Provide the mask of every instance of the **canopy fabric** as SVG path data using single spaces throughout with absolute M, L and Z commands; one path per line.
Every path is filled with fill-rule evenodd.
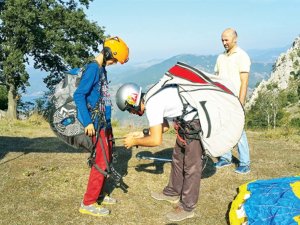
M 300 225 L 300 176 L 296 176 L 292 177 L 286 177 L 267 180 L 259 180 L 240 185 L 238 194 L 232 203 L 229 214 L 230 224 L 233 225 Z

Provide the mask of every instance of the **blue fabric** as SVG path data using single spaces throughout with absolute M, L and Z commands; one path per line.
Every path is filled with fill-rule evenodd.
M 244 205 L 245 211 L 248 219 L 249 225 L 297 225 L 293 217 L 300 215 L 300 199 L 296 196 L 291 187 L 290 184 L 295 182 L 300 181 L 300 177 L 289 177 L 285 178 L 281 178 L 269 180 L 261 180 L 250 183 L 247 186 L 247 190 L 251 192 L 250 198 L 245 201 Z
M 250 166 L 250 154 L 249 147 L 245 130 L 243 130 L 242 135 L 238 143 L 238 144 L 239 162 L 240 160 L 239 166 Z M 230 162 L 232 161 L 232 151 L 230 151 L 225 154 L 221 156 L 221 159 L 226 160 Z
M 83 125 L 85 128 L 88 124 L 92 123 L 91 114 L 91 113 L 88 109 L 88 105 L 92 107 L 90 108 L 95 108 L 96 105 L 100 98 L 100 77 L 104 76 L 105 70 L 103 67 L 99 67 L 97 63 L 96 62 L 92 62 L 87 65 L 85 70 L 81 78 L 80 84 L 79 85 L 73 96 L 78 110 L 78 118 L 79 120 Z M 97 127 L 97 121 L 94 122 L 95 128 Z
M 66 72 L 69 74 L 74 75 L 78 75 L 79 72 L 81 68 L 72 68 L 74 69 L 70 69 L 70 70 Z

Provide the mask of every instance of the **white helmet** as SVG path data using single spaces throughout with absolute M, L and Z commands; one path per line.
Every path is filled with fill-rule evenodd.
M 116 94 L 116 103 L 119 109 L 122 111 L 133 109 L 137 111 L 138 111 L 140 106 L 141 98 L 142 92 L 141 94 L 142 89 L 141 87 L 134 83 L 125 83 L 119 88 Z

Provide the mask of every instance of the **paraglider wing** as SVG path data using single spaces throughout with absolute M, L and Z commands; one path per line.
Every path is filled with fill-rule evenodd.
M 243 185 L 239 187 L 239 192 L 235 199 L 232 203 L 229 215 L 231 225 L 242 225 L 246 224 L 251 225 L 273 225 L 277 224 L 284 225 L 300 225 L 300 176 L 296 176 L 294 177 L 288 177 L 266 180 L 258 180 Z

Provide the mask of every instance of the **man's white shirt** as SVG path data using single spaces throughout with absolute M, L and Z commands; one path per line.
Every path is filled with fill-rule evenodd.
M 172 120 L 172 119 L 182 115 L 183 111 L 183 105 L 180 98 L 177 87 L 166 87 L 151 97 L 147 102 L 146 107 L 145 105 L 146 110 L 146 114 L 149 124 L 150 127 L 164 123 L 163 122 L 164 118 L 168 120 Z M 188 121 L 193 119 L 197 112 L 196 111 L 189 114 L 184 117 L 184 120 Z M 188 105 L 187 111 L 189 112 L 193 110 L 193 108 L 189 106 Z

